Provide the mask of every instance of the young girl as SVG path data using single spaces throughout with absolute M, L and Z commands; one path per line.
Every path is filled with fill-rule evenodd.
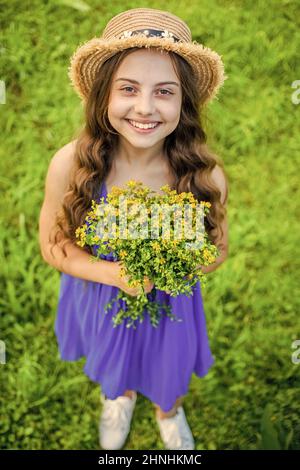
M 51 160 L 46 180 L 45 197 L 40 216 L 40 245 L 44 260 L 61 272 L 61 286 L 55 327 L 61 359 L 71 361 L 86 357 L 84 371 L 89 378 L 101 385 L 102 412 L 99 429 L 101 446 L 105 449 L 121 449 L 126 440 L 138 392 L 151 400 L 156 408 L 156 420 L 166 449 L 194 449 L 194 440 L 182 407 L 183 396 L 187 394 L 192 373 L 204 377 L 214 362 L 209 346 L 199 281 L 192 296 L 181 295 L 173 297 L 157 289 L 157 300 L 169 303 L 181 322 L 173 322 L 166 316 L 162 317 L 158 327 L 154 328 L 147 317 L 134 329 L 122 324 L 113 329 L 111 317 L 119 310 L 116 302 L 109 314 L 104 314 L 104 307 L 121 289 L 135 297 L 140 291 L 136 288 L 131 288 L 120 274 L 121 265 L 112 253 L 92 264 L 90 260 L 93 250 L 76 246 L 75 229 L 83 223 L 92 201 L 108 194 L 113 185 L 124 187 L 129 179 L 139 180 L 159 194 L 161 186 L 167 184 L 178 192 L 190 191 L 200 200 L 210 201 L 212 205 L 205 223 L 210 239 L 220 249 L 220 255 L 214 264 L 201 269 L 207 273 L 217 268 L 226 259 L 228 248 L 228 229 L 226 215 L 228 184 L 221 160 L 206 147 L 206 135 L 201 125 L 200 113 L 204 105 L 214 97 L 226 78 L 222 61 L 218 54 L 192 40 L 189 28 L 181 19 L 169 12 L 146 8 L 136 8 L 121 13 L 109 21 L 101 38 L 95 38 L 78 48 L 72 57 L 69 73 L 73 86 L 83 100 L 86 120 L 84 128 L 78 138 L 61 148 Z M 150 292 L 153 287 L 152 279 L 145 279 L 145 292 Z

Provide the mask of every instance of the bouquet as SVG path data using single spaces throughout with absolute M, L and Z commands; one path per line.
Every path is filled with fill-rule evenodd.
M 162 310 L 172 320 L 180 321 L 171 311 L 171 306 L 155 301 L 156 288 L 175 296 L 182 294 L 191 295 L 193 286 L 199 281 L 205 286 L 206 277 L 201 268 L 214 262 L 219 253 L 217 247 L 211 243 L 204 228 L 204 218 L 209 211 L 210 203 L 204 201 L 198 202 L 191 192 L 178 193 L 167 185 L 161 187 L 163 195 L 156 193 L 139 181 L 129 180 L 125 189 L 114 186 L 107 196 L 107 203 L 101 197 L 97 204 L 93 199 L 91 209 L 87 214 L 84 224 L 76 229 L 77 244 L 82 247 L 88 245 L 95 248 L 96 254 L 91 256 L 91 261 L 96 261 L 104 255 L 114 252 L 121 265 L 121 277 L 127 276 L 129 287 L 141 287 L 140 295 L 134 297 L 119 289 L 118 295 L 105 306 L 105 314 L 112 307 L 113 303 L 121 299 L 125 301 L 125 308 L 120 308 L 112 320 L 115 327 L 127 319 L 126 327 L 136 327 L 136 321 L 142 322 L 144 318 L 144 308 L 149 313 L 151 324 L 157 328 Z M 154 284 L 152 291 L 146 295 L 143 285 L 147 276 Z M 195 240 L 188 243 L 186 239 Z

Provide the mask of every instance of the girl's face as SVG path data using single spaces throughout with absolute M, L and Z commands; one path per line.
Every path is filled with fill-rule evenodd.
M 141 49 L 126 56 L 116 72 L 112 82 L 108 108 L 108 117 L 111 124 L 117 132 L 133 146 L 146 149 L 159 144 L 177 127 L 180 117 L 182 97 L 181 85 L 174 69 L 173 64 L 167 53 L 162 53 L 157 50 Z M 131 124 L 130 120 L 140 123 L 150 122 L 155 124 L 159 123 L 155 128 L 148 130 L 137 129 Z

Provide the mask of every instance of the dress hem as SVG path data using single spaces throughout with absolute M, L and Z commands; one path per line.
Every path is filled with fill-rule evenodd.
M 166 409 L 161 405 L 159 404 L 159 400 L 156 400 L 154 396 L 150 394 L 145 392 L 142 388 L 134 386 L 129 385 L 125 386 L 124 390 L 134 390 L 138 393 L 142 394 L 144 397 L 160 407 L 163 411 L 167 413 L 173 408 L 174 404 L 167 409 Z M 106 392 L 102 385 L 102 379 L 96 379 L 95 375 L 86 369 L 86 363 L 83 368 L 86 376 L 91 380 L 99 385 L 103 394 L 109 399 L 114 400 L 123 393 L 110 397 L 110 394 Z M 215 359 L 211 356 L 211 360 L 206 367 L 202 372 L 197 372 L 194 368 L 191 373 L 190 378 L 191 379 L 193 374 L 198 377 L 201 378 L 205 377 L 209 372 L 211 368 L 215 363 Z M 60 359 L 67 362 L 74 362 L 86 357 L 85 354 L 74 356 L 75 355 L 68 356 L 60 355 Z M 183 387 L 182 390 L 174 401 L 175 404 L 176 399 L 187 394 L 189 390 L 190 384 L 190 379 L 189 384 Z

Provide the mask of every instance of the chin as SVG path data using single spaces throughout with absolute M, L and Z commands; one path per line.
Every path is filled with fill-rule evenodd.
M 154 146 L 156 142 L 149 144 L 151 143 L 145 143 L 147 142 L 142 143 L 135 141 L 134 141 L 127 139 L 128 141 L 132 146 L 132 147 L 144 149 L 148 149 L 149 148 Z

